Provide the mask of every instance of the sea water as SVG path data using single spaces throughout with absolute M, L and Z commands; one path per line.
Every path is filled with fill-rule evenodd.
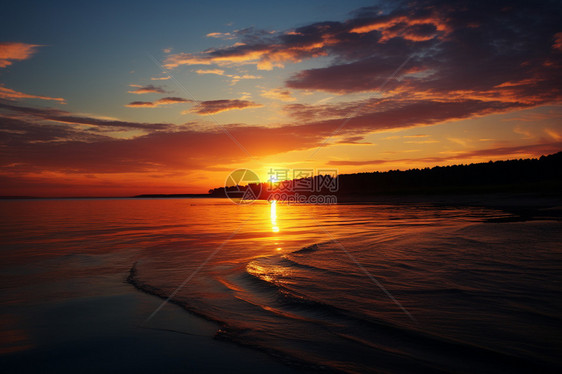
M 117 281 L 184 308 L 189 312 L 218 323 L 215 338 L 265 351 L 286 364 L 309 370 L 351 372 L 505 372 L 556 371 L 562 368 L 562 222 L 553 220 L 510 221 L 508 213 L 492 208 L 414 204 L 296 205 L 262 201 L 238 205 L 226 199 L 71 199 L 1 201 L 1 247 L 2 301 L 4 307 L 80 297 L 89 284 L 108 287 Z M 161 323 L 158 309 L 146 312 L 145 326 Z

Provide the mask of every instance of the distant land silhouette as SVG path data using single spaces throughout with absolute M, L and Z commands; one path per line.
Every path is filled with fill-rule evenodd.
M 316 192 L 298 191 L 300 195 L 323 194 L 337 195 L 339 201 L 367 198 L 371 196 L 390 195 L 439 195 L 462 194 L 517 193 L 530 193 L 552 195 L 560 195 L 562 190 L 562 151 L 558 153 L 534 159 L 521 159 L 502 161 L 493 161 L 466 165 L 436 166 L 432 168 L 387 171 L 383 172 L 369 172 L 339 175 L 337 192 L 325 187 Z M 295 191 L 293 187 L 308 183 L 314 185 L 315 179 L 327 177 L 315 177 L 286 181 L 283 186 L 272 189 L 270 183 L 252 184 L 245 186 L 230 186 L 211 189 L 208 194 L 213 197 L 226 197 L 226 192 L 250 188 L 259 199 L 268 199 L 273 193 Z
M 313 185 L 323 178 L 324 184 L 329 176 L 320 176 L 284 181 L 278 188 L 272 188 L 269 182 L 239 186 L 229 186 L 210 189 L 207 194 L 143 194 L 130 197 L 137 198 L 227 198 L 227 191 L 244 191 L 250 188 L 257 199 L 267 200 L 273 194 L 281 192 L 290 195 L 294 190 L 301 195 L 335 195 L 339 202 L 367 200 L 372 197 L 382 196 L 480 194 L 509 193 L 528 193 L 541 195 L 562 196 L 562 151 L 554 154 L 531 159 L 518 159 L 502 161 L 490 161 L 485 163 L 465 164 L 418 169 L 366 172 L 339 175 L 337 183 L 338 187 L 335 191 L 325 187 L 315 191 L 305 191 L 294 189 L 295 185 L 309 184 Z M 0 196 L 0 199 L 37 199 L 32 196 Z
M 208 194 L 143 194 L 134 196 L 132 197 L 136 198 L 207 198 L 211 196 Z

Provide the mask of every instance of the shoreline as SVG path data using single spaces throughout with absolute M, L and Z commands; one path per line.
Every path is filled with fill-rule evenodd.
M 19 331 L 25 331 L 25 341 L 14 341 L 15 350 L 0 355 L 0 363 L 3 373 L 29 373 L 33 372 L 52 373 L 94 373 L 105 372 L 118 373 L 129 372 L 142 373 L 165 372 L 229 372 L 289 374 L 298 372 L 263 352 L 214 338 L 219 325 L 196 315 L 172 303 L 167 303 L 146 327 L 139 326 L 147 316 L 161 304 L 161 299 L 139 291 L 124 280 L 123 273 L 112 279 L 110 293 L 105 288 L 96 290 L 97 295 L 66 297 L 56 300 L 35 301 L 30 305 L 5 307 L 2 315 L 17 316 Z M 63 281 L 58 287 L 72 287 L 76 280 L 71 278 Z M 14 325 L 11 329 L 3 332 L 8 335 L 16 330 Z M 101 284 L 97 278 L 91 277 L 91 282 Z
M 188 314 L 193 316 L 218 325 L 218 327 L 212 337 L 215 341 L 222 341 L 233 345 L 265 354 L 286 367 L 293 368 L 299 370 L 326 371 L 325 367 L 317 364 L 284 354 L 274 349 L 267 349 L 261 346 L 245 343 L 235 338 L 235 331 L 227 324 L 223 321 L 213 319 L 206 315 L 197 312 L 189 308 L 185 305 L 172 298 L 169 300 L 167 294 L 162 290 L 144 283 L 137 278 L 137 274 L 136 263 L 134 263 L 130 270 L 126 282 L 133 286 L 137 290 L 147 295 L 163 300 L 178 307 Z M 167 330 L 174 332 L 180 332 L 175 330 Z

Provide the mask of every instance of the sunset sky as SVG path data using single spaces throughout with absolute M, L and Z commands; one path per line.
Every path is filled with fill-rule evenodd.
M 298 1 L 272 2 L 240 1 L 31 2 L 21 1 L 3 4 L 0 31 L 0 195 L 63 196 L 126 196 L 143 193 L 205 193 L 209 188 L 222 186 L 229 172 L 240 167 L 254 170 L 265 180 L 270 169 L 335 168 L 340 173 L 412 168 L 538 156 L 562 151 L 562 7 L 559 2 L 497 1 Z

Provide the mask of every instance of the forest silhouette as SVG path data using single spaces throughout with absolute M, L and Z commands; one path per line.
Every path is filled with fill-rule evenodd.
M 534 159 L 521 159 L 502 161 L 492 161 L 485 163 L 466 164 L 417 169 L 367 172 L 339 175 L 336 180 L 328 180 L 334 177 L 321 175 L 307 178 L 295 179 L 277 183 L 266 182 L 250 184 L 243 186 L 229 186 L 209 189 L 210 197 L 226 197 L 230 192 L 251 190 L 251 196 L 261 199 L 268 199 L 274 194 L 283 193 L 285 197 L 297 193 L 301 195 L 324 194 L 336 195 L 339 199 L 358 198 L 382 195 L 415 195 L 498 193 L 527 193 L 559 195 L 562 190 L 562 151 L 558 153 Z M 302 186 L 317 186 L 320 188 L 303 189 Z

